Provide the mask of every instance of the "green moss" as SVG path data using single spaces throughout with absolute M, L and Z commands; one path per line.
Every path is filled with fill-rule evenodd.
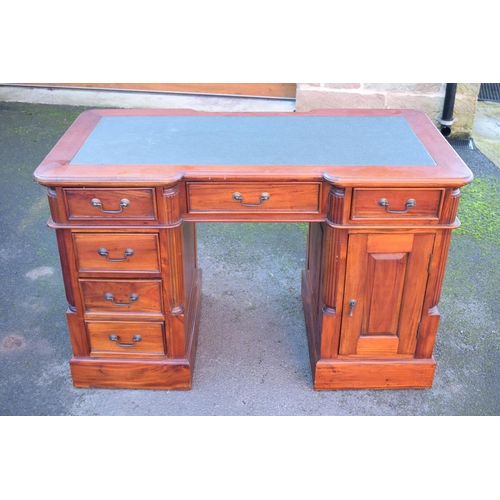
M 472 237 L 475 241 L 489 243 L 500 243 L 500 181 L 495 177 L 491 176 L 487 176 L 483 178 L 476 178 L 470 185 L 463 187 L 459 208 L 458 216 L 462 224 L 460 228 L 456 230 L 456 235 L 463 235 Z

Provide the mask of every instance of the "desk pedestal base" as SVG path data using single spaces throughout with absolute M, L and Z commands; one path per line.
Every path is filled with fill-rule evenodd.
M 362 359 L 358 358 L 346 359 L 322 359 L 319 354 L 319 334 L 311 300 L 312 294 L 307 271 L 302 272 L 302 295 L 309 351 L 314 389 L 319 390 L 352 389 L 417 389 L 430 388 L 432 385 L 436 364 L 433 358 L 427 359 Z
M 431 388 L 436 364 L 434 359 L 392 360 L 373 360 L 369 359 L 357 360 L 345 360 L 319 359 L 316 364 L 313 373 L 315 390 L 352 389 L 418 389 Z
M 201 306 L 201 270 L 197 269 L 194 273 L 192 293 L 187 317 L 191 318 L 187 323 L 186 330 L 187 346 L 185 358 L 163 358 L 152 360 L 138 359 L 111 359 L 80 357 L 73 357 L 70 361 L 71 372 L 74 386 L 80 388 L 111 388 L 134 389 L 185 390 L 191 389 L 195 361 Z
M 164 390 L 175 389 L 191 389 L 193 366 L 189 361 L 172 359 L 154 361 L 126 360 L 109 360 L 72 357 L 70 364 L 71 372 L 74 386 L 80 388 L 111 388 L 134 389 L 160 389 Z

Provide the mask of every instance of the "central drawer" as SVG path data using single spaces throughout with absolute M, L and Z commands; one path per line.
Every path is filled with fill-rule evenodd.
M 237 213 L 295 212 L 318 213 L 320 204 L 320 183 L 255 183 L 251 182 L 241 183 L 212 183 L 194 182 L 187 184 L 188 213 L 207 213 L 214 212 Z

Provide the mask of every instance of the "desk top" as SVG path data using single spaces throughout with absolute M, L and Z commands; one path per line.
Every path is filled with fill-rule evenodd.
M 74 165 L 79 164 L 127 165 L 134 164 L 157 165 L 279 165 L 295 166 L 316 165 L 360 165 L 389 166 L 436 165 L 431 157 L 403 116 L 226 116 L 105 116 L 98 123 L 70 163 Z
M 194 180 L 254 180 L 258 177 L 268 180 L 327 180 L 339 186 L 373 184 L 375 179 L 384 184 L 427 185 L 433 182 L 458 187 L 472 180 L 472 174 L 436 128 L 423 113 L 411 110 L 325 110 L 306 113 L 204 113 L 188 110 L 93 110 L 82 113 L 35 172 L 35 180 L 46 185 L 96 185 L 106 181 L 121 185 L 165 185 L 184 178 Z

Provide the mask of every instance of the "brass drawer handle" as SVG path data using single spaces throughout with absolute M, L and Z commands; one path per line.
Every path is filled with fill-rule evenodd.
M 91 204 L 93 207 L 100 208 L 101 212 L 111 214 L 117 214 L 122 212 L 124 207 L 125 208 L 126 208 L 130 206 L 130 202 L 129 200 L 124 198 L 120 202 L 120 209 L 118 210 L 105 210 L 102 208 L 102 204 L 100 200 L 98 198 L 94 198 L 91 200 Z
M 143 338 L 139 335 L 134 335 L 133 339 L 131 344 L 123 343 L 119 343 L 119 338 L 120 337 L 115 334 L 111 334 L 110 333 L 109 338 L 110 341 L 114 341 L 118 346 L 123 347 L 134 347 L 136 342 L 140 342 Z
M 114 295 L 108 292 L 104 294 L 105 301 L 106 300 L 111 301 L 113 305 L 118 306 L 124 307 L 132 305 L 132 301 L 136 301 L 139 299 L 139 295 L 135 293 L 132 293 L 129 297 L 129 302 L 127 303 L 118 303 L 114 302 Z
M 265 192 L 261 193 L 260 198 L 260 203 L 256 204 L 248 204 L 243 202 L 243 197 L 241 193 L 237 192 L 236 192 L 234 193 L 233 193 L 232 197 L 235 201 L 239 201 L 242 206 L 249 207 L 257 207 L 262 205 L 265 201 L 269 200 L 271 195 L 269 193 Z
M 349 317 L 352 317 L 354 313 L 354 309 L 357 303 L 358 302 L 354 299 L 353 299 L 349 301 Z
M 128 256 L 133 256 L 134 254 L 134 250 L 130 248 L 127 248 L 124 252 L 124 258 L 114 259 L 112 259 L 108 258 L 108 250 L 105 248 L 99 248 L 98 250 L 98 254 L 105 257 L 107 261 L 112 262 L 122 262 L 126 261 Z
M 390 210 L 389 207 L 389 203 L 387 199 L 383 198 L 378 201 L 378 205 L 386 208 L 387 213 L 399 214 L 403 214 L 408 212 L 410 208 L 412 208 L 416 206 L 416 200 L 414 199 L 409 199 L 407 200 L 405 205 L 406 209 L 404 210 Z

